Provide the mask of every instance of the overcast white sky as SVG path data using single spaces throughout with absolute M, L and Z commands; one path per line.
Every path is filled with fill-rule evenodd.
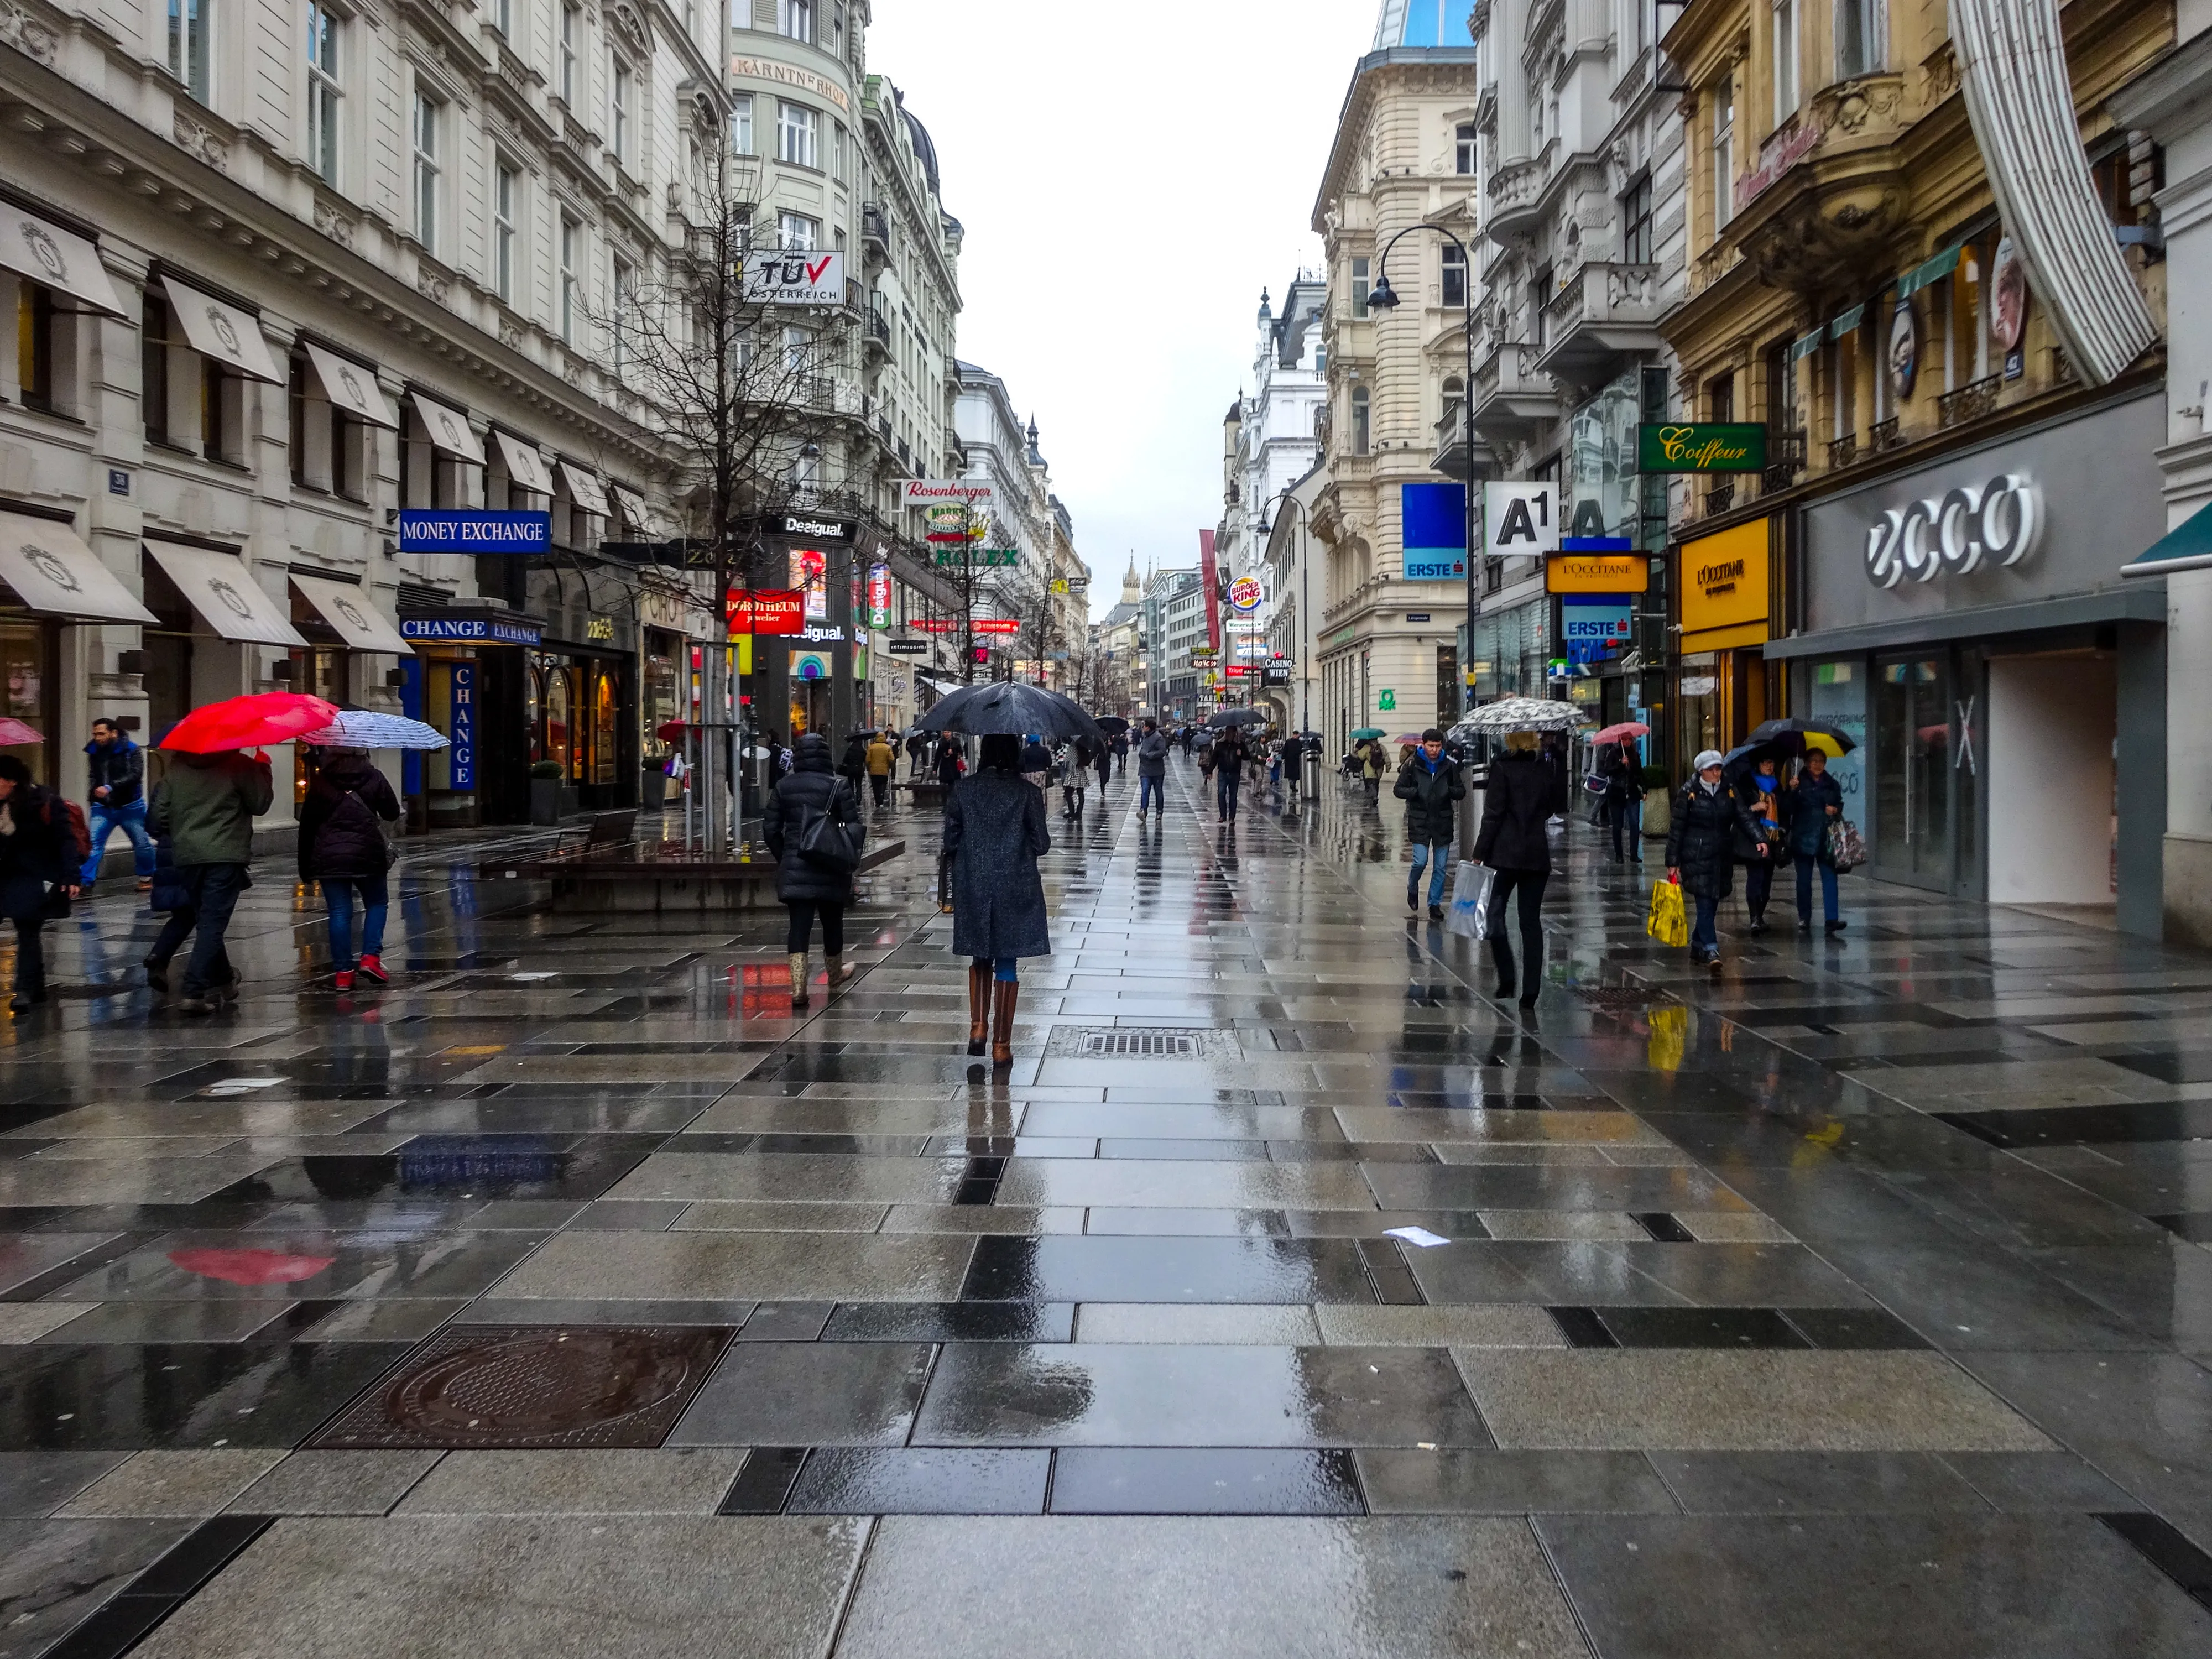
M 945 207 L 965 226 L 957 353 L 1005 378 L 1018 410 L 1036 415 L 1055 490 L 1074 517 L 1078 550 L 1094 570 L 1093 613 L 1115 602 L 1127 562 L 1194 564 L 1199 529 L 1219 521 L 1221 417 L 1250 377 L 1255 308 L 1263 286 L 1278 300 L 1299 267 L 1320 263 L 1310 214 L 1355 61 L 1372 42 L 1376 0 L 1127 0 L 1106 7 L 1012 0 L 874 0 L 868 66 L 896 83 L 939 146 Z

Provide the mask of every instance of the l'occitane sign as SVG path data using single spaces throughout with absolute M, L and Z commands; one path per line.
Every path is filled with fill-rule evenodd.
M 1644 554 L 1561 554 L 1552 556 L 1546 562 L 1547 592 L 1556 594 L 1591 594 L 1607 595 L 1640 593 L 1649 590 L 1650 561 Z

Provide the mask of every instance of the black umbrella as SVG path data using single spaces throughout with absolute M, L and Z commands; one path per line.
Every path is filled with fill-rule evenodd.
M 1785 754 L 1795 757 L 1811 746 L 1836 756 L 1851 751 L 1856 745 L 1855 740 L 1840 728 L 1819 721 L 1792 718 L 1770 720 L 1759 725 L 1747 735 L 1747 744 L 1782 744 Z M 1807 738 L 1820 739 L 1808 744 Z
M 1002 682 L 961 689 L 945 695 L 925 716 L 921 725 L 926 732 L 950 731 L 971 734 L 1040 735 L 1048 738 L 1083 738 L 1096 739 L 1101 735 L 1095 720 L 1073 701 L 1043 688 L 1017 682 Z
M 1130 723 L 1125 717 L 1110 716 L 1097 717 L 1095 722 L 1099 730 L 1110 735 L 1117 735 L 1129 730 Z
M 1247 708 L 1239 708 L 1220 711 L 1211 716 L 1206 723 L 1208 726 L 1218 729 L 1245 725 L 1265 724 L 1269 717 L 1261 711 Z

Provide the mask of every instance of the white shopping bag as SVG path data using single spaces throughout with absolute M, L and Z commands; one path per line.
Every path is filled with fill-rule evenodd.
M 1486 866 L 1463 860 L 1457 865 L 1451 900 L 1444 921 L 1444 931 L 1478 941 L 1486 937 L 1486 916 L 1494 872 Z

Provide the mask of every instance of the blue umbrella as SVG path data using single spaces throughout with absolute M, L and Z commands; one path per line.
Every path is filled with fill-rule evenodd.
M 422 721 L 381 712 L 350 709 L 342 710 L 333 723 L 302 735 L 297 741 L 319 746 L 364 749 L 436 750 L 448 747 L 448 738 Z

